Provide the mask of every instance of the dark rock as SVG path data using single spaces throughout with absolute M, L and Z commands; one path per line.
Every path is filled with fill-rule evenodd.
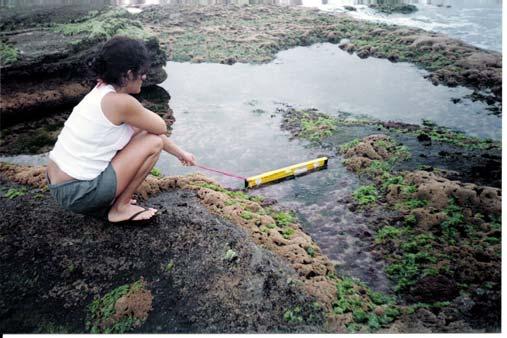
M 399 60 L 399 56 L 395 54 L 389 54 L 391 55 L 387 55 L 389 56 L 387 57 L 389 61 L 394 62 L 398 62 Z
M 368 47 L 364 47 L 356 51 L 357 56 L 361 58 L 362 59 L 366 58 L 370 56 L 370 48 Z
M 439 301 L 443 301 L 455 298 L 459 295 L 459 289 L 455 281 L 443 275 L 438 275 L 436 276 L 428 276 L 419 280 L 418 283 L 410 288 L 409 298 L 415 302 L 432 303 Z
M 48 193 L 41 193 L 43 198 L 33 199 L 31 193 L 14 199 L 0 198 L 1 215 L 0 226 L 2 236 L 0 273 L 0 331 L 5 332 L 48 332 L 47 323 L 56 323 L 70 333 L 84 333 L 90 301 L 122 285 L 131 283 L 143 277 L 153 296 L 153 307 L 145 323 L 136 331 L 146 333 L 221 332 L 322 332 L 323 318 L 311 308 L 312 300 L 297 286 L 286 281 L 298 279 L 293 269 L 273 253 L 261 248 L 240 228 L 211 214 L 193 197 L 182 198 L 189 191 L 173 190 L 146 201 L 147 205 L 158 207 L 162 214 L 146 226 L 130 227 L 113 226 L 104 221 L 69 213 L 59 208 Z M 312 318 L 306 323 L 288 323 L 284 318 L 284 312 L 297 306 L 301 308 L 302 318 Z M 229 248 L 236 253 L 236 259 L 228 261 L 224 257 Z M 169 272 L 165 268 L 169 261 L 174 265 Z M 191 207 L 181 209 L 182 200 Z
M 432 140 L 430 136 L 425 133 L 420 133 L 417 137 L 417 139 L 419 142 L 427 144 L 431 144 L 432 142 Z
M 375 9 L 380 12 L 387 14 L 398 13 L 405 14 L 409 14 L 414 12 L 417 11 L 417 7 L 413 5 L 409 4 L 394 4 L 384 3 L 381 3 L 377 4 L 370 4 L 369 7 Z

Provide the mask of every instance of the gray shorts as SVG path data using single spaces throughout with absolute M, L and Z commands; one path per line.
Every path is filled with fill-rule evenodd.
M 116 174 L 110 162 L 108 166 L 97 178 L 90 180 L 73 180 L 57 184 L 50 184 L 48 178 L 48 186 L 51 194 L 63 208 L 73 212 L 100 218 L 106 219 L 109 211 L 115 199 L 117 183 Z

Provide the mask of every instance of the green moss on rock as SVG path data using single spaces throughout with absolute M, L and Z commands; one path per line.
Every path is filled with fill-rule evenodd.
M 61 32 L 65 35 L 73 35 L 77 36 L 79 40 L 75 41 L 76 45 L 82 40 L 88 40 L 92 41 L 99 40 L 106 40 L 115 35 L 121 35 L 133 38 L 147 40 L 151 35 L 145 30 L 140 22 L 134 19 L 129 12 L 122 8 L 115 8 L 99 14 L 95 11 L 87 16 L 82 21 L 55 25 L 52 29 L 57 32 Z
M 7 65 L 13 63 L 18 59 L 19 51 L 14 47 L 6 43 L 0 41 L 0 65 L 2 66 Z
M 148 313 L 151 309 L 152 296 L 150 292 L 145 289 L 145 283 L 142 279 L 131 284 L 123 285 L 114 289 L 102 297 L 93 301 L 89 307 L 89 319 L 87 322 L 87 327 L 91 333 L 125 333 L 136 327 L 139 327 L 146 320 Z M 131 302 L 131 298 L 134 294 L 134 300 Z

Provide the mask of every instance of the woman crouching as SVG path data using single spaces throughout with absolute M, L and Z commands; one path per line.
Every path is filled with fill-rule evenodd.
M 145 108 L 131 95 L 139 93 L 149 67 L 149 56 L 143 41 L 117 36 L 106 42 L 96 56 L 92 68 L 98 79 L 98 83 L 73 110 L 59 136 L 54 148 L 50 153 L 47 169 L 50 192 L 63 208 L 78 213 L 107 219 L 114 223 L 125 221 L 140 221 L 149 219 L 155 215 L 156 209 L 139 207 L 131 197 L 154 166 L 163 150 L 177 157 L 183 165 L 194 165 L 195 159 L 193 155 L 181 149 L 166 136 L 167 127 L 163 119 L 153 112 Z

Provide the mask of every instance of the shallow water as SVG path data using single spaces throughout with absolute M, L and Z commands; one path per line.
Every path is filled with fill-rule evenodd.
M 280 116 L 273 112 L 285 102 L 300 108 L 313 107 L 332 114 L 340 110 L 371 115 L 378 118 L 420 123 L 422 118 L 429 118 L 449 127 L 461 124 L 462 128 L 473 134 L 500 136 L 499 117 L 487 115 L 484 105 L 472 103 L 456 105 L 451 103 L 450 98 L 466 95 L 470 90 L 462 88 L 435 87 L 421 76 L 421 71 L 409 64 L 393 64 L 388 61 L 373 58 L 362 60 L 341 50 L 333 44 L 319 44 L 308 47 L 300 47 L 279 53 L 275 61 L 264 65 L 236 64 L 232 66 L 213 64 L 167 63 L 166 70 L 170 77 L 161 85 L 172 95 L 171 105 L 176 117 L 172 139 L 183 148 L 194 153 L 201 164 L 245 176 L 249 176 L 326 155 L 326 151 L 309 147 L 305 141 L 289 140 L 288 133 L 280 130 Z M 354 175 L 346 171 L 339 157 L 330 159 L 329 169 L 252 191 L 270 198 L 275 198 L 284 206 L 296 210 L 304 226 L 330 259 L 334 261 L 343 272 L 361 279 L 376 289 L 385 290 L 389 284 L 380 262 L 375 261 L 367 248 L 370 243 L 360 240 L 360 233 L 369 232 L 361 217 L 351 212 L 338 200 L 357 188 L 359 183 Z M 203 172 L 231 188 L 242 188 L 243 181 L 196 169 L 180 166 L 173 157 L 164 154 L 157 165 L 167 175 Z
M 419 8 L 416 12 L 409 14 L 402 14 L 394 13 L 389 15 L 380 13 L 368 7 L 369 4 L 378 4 L 377 0 L 301 0 L 304 7 L 315 7 L 326 11 L 337 12 L 347 12 L 355 18 L 378 22 L 414 27 L 443 33 L 478 47 L 502 52 L 502 0 L 388 0 L 384 2 L 412 4 Z M 348 12 L 343 8 L 348 5 L 356 7 L 356 11 Z
M 336 45 L 325 43 L 306 47 L 298 47 L 279 53 L 273 63 L 261 65 L 236 64 L 232 66 L 213 64 L 168 63 L 166 70 L 170 77 L 161 86 L 168 90 L 173 97 L 171 105 L 181 112 L 193 113 L 204 108 L 208 111 L 225 109 L 230 112 L 243 110 L 250 111 L 262 109 L 268 112 L 274 111 L 274 102 L 281 102 L 304 108 L 314 107 L 328 114 L 335 114 L 339 111 L 365 115 L 384 120 L 395 120 L 410 123 L 421 123 L 423 119 L 429 119 L 440 125 L 458 129 L 474 136 L 497 139 L 501 137 L 501 120 L 496 116 L 491 115 L 484 104 L 464 99 L 462 103 L 454 104 L 451 98 L 461 98 L 473 92 L 463 87 L 450 88 L 443 86 L 434 86 L 422 76 L 427 73 L 407 63 L 392 63 L 384 59 L 370 58 L 364 60 L 340 50 Z M 234 114 L 217 113 L 209 112 L 221 120 L 240 118 Z M 253 123 L 251 115 L 248 122 Z M 224 126 L 224 122 L 216 125 Z M 253 129 L 248 133 L 256 133 Z
M 176 116 L 172 139 L 183 148 L 195 154 L 200 164 L 245 176 L 249 176 L 327 155 L 325 150 L 309 147 L 305 141 L 289 140 L 289 134 L 280 129 L 280 116 L 274 112 L 285 103 L 301 108 L 315 107 L 326 113 L 335 114 L 340 110 L 360 114 L 366 114 L 380 119 L 419 123 L 425 118 L 450 127 L 457 126 L 471 134 L 500 138 L 500 118 L 487 114 L 484 104 L 474 103 L 453 104 L 450 99 L 470 94 L 469 89 L 434 86 L 422 77 L 424 72 L 409 64 L 372 58 L 360 59 L 341 50 L 335 45 L 326 43 L 279 52 L 274 62 L 261 65 L 239 64 L 234 65 L 177 63 L 169 62 L 166 67 L 168 78 L 162 85 L 172 96 L 170 104 Z M 383 272 L 382 262 L 375 261 L 368 248 L 370 242 L 361 240 L 363 234 L 368 232 L 368 228 L 361 216 L 351 213 L 339 200 L 357 188 L 359 184 L 357 178 L 342 166 L 340 157 L 330 159 L 328 169 L 277 184 L 263 187 L 252 192 L 279 200 L 281 205 L 295 210 L 305 228 L 331 260 L 335 262 L 343 273 L 360 278 L 378 291 L 389 289 L 389 283 Z M 193 168 L 182 167 L 175 158 L 163 153 L 157 165 L 165 175 L 181 175 L 198 171 L 207 174 L 229 188 L 243 188 L 243 181 Z M 43 164 L 46 160 L 44 155 L 32 156 L 1 157 L 0 160 L 24 164 Z

